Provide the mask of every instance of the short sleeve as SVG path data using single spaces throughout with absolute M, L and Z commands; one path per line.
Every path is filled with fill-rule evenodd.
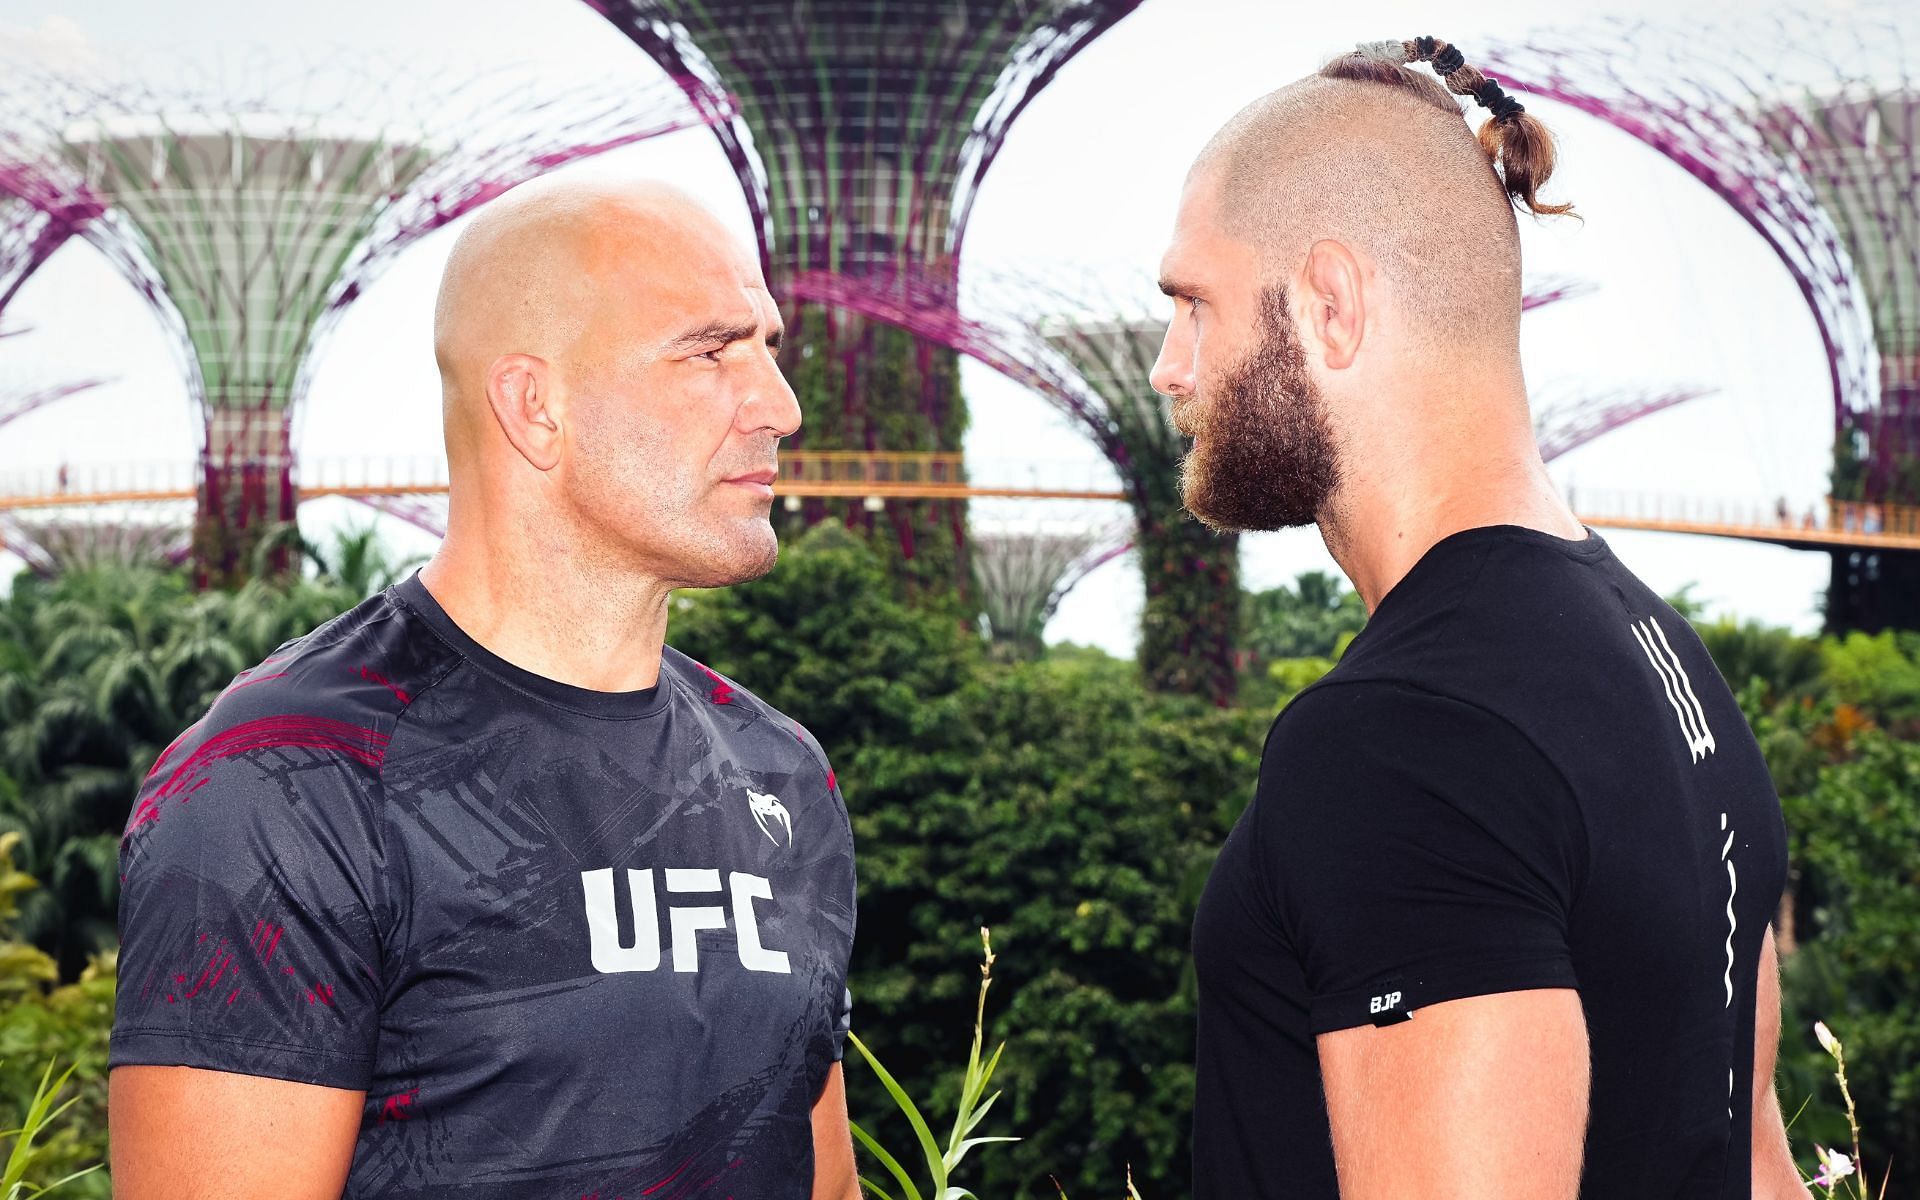
M 826 786 L 833 805 L 845 831 L 848 863 L 844 899 L 848 945 L 851 946 L 857 918 L 857 887 L 851 841 L 851 823 L 837 777 L 822 748 L 808 735 L 807 739 L 820 766 L 825 773 Z M 843 984 L 841 1000 L 834 1010 L 835 1014 L 830 1031 L 833 1061 L 844 1059 L 847 1036 L 851 1028 L 853 1000 L 850 983 Z M 841 979 L 846 980 L 850 972 L 850 958 L 839 964 Z
M 1475 706 L 1396 684 L 1368 682 L 1324 686 L 1302 695 L 1277 723 L 1264 755 L 1252 822 L 1266 894 L 1302 965 L 1310 998 L 1310 1026 L 1316 1035 L 1367 1023 L 1392 1024 L 1431 1004 L 1497 992 L 1576 986 L 1568 939 L 1569 914 L 1586 865 L 1586 839 L 1577 806 L 1558 771 L 1513 724 Z
M 183 1065 L 364 1091 L 371 1076 L 381 996 L 381 842 L 376 821 L 377 754 L 385 738 L 338 722 L 289 717 L 243 723 L 212 734 L 192 733 L 167 753 L 140 790 L 121 850 L 121 951 L 110 1065 Z
M 843 1059 L 847 1036 L 851 1029 L 852 995 L 850 988 L 843 988 L 842 1000 L 832 1030 L 832 1057 L 835 1062 Z

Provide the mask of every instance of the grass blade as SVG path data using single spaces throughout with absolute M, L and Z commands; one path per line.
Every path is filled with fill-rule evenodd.
M 938 1145 L 926 1121 L 904 1089 L 882 1065 L 856 1034 L 849 1032 L 848 1038 L 874 1072 L 912 1126 L 926 1158 L 932 1181 L 932 1189 L 936 1195 L 943 1193 L 947 1184 L 947 1169 Z
M 851 1133 L 882 1164 L 901 1186 L 905 1200 L 922 1200 L 920 1193 L 905 1170 L 895 1158 L 856 1122 L 849 1120 Z

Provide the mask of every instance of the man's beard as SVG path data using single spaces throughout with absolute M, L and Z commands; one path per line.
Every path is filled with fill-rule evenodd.
M 1256 345 L 1244 360 L 1198 390 L 1187 422 L 1196 438 L 1182 465 L 1181 485 L 1184 507 L 1209 527 L 1219 531 L 1274 530 L 1313 524 L 1340 482 L 1340 461 L 1323 399 L 1308 370 L 1285 287 L 1269 287 L 1261 292 Z

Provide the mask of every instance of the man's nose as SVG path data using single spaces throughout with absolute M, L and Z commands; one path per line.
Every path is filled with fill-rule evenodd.
M 1170 323 L 1159 354 L 1150 374 L 1150 383 L 1156 392 L 1171 397 L 1190 395 L 1193 391 L 1193 357 L 1191 340 L 1181 334 L 1177 320 Z
M 767 430 L 779 438 L 790 436 L 802 426 L 802 413 L 794 391 L 772 356 L 768 356 L 761 371 L 754 380 L 752 394 L 741 407 L 742 424 L 754 431 Z

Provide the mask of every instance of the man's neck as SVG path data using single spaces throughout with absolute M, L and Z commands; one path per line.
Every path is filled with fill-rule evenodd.
M 667 624 L 669 585 L 631 570 L 618 570 L 573 546 L 526 541 L 524 535 L 492 537 L 482 523 L 449 519 L 448 537 L 421 573 L 421 582 L 460 629 L 495 655 L 530 672 L 555 681 L 595 691 L 622 692 L 644 689 L 657 684 Z
M 1528 429 L 1448 441 L 1444 436 L 1397 455 L 1376 455 L 1360 468 L 1352 468 L 1318 522 L 1326 545 L 1371 612 L 1437 542 L 1464 530 L 1496 525 L 1517 525 L 1576 541 L 1588 535 L 1550 479 Z

